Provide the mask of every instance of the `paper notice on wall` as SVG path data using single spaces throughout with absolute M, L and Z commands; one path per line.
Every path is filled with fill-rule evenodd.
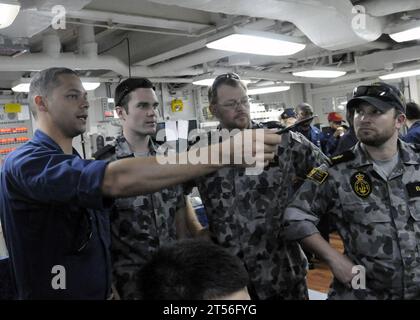
M 178 131 L 179 139 L 188 139 L 188 129 L 189 121 L 187 120 L 178 120 Z
M 166 123 L 165 121 L 165 126 L 166 140 L 169 141 L 177 141 L 178 139 L 177 122 L 175 121 L 167 121 Z
M 28 120 L 30 119 L 30 115 L 29 106 L 27 105 L 22 105 L 21 108 L 21 112 L 18 113 L 18 120 L 22 120 L 23 121 Z

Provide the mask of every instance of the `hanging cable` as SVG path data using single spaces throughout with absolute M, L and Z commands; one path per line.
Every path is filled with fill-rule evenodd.
M 131 57 L 130 46 L 130 42 L 128 37 L 126 37 L 124 38 L 114 45 L 108 48 L 103 50 L 98 53 L 99 55 L 112 49 L 116 47 L 125 41 L 127 42 L 127 49 L 128 65 L 128 69 L 130 79 L 131 77 Z

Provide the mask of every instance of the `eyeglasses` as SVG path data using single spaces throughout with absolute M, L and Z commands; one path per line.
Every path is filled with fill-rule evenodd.
M 396 92 L 389 87 L 385 86 L 380 85 L 360 86 L 356 87 L 353 91 L 353 98 L 364 96 L 376 97 L 377 98 L 388 101 L 397 102 L 402 109 L 404 109 L 404 98 L 401 93 Z
M 231 101 L 227 103 L 223 104 L 220 104 L 221 107 L 228 108 L 230 109 L 231 108 L 233 109 L 237 107 L 242 106 L 249 107 L 249 99 L 247 98 L 245 98 L 238 101 Z

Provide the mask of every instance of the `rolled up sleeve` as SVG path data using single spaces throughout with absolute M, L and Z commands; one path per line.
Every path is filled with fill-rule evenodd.
M 309 179 L 306 179 L 302 186 L 298 190 L 286 209 L 284 214 L 281 228 L 283 236 L 288 240 L 299 240 L 318 232 L 317 225 L 322 215 L 331 213 L 334 209 L 337 201 L 337 194 L 331 179 L 329 176 L 325 182 L 319 183 Z M 321 168 L 325 169 L 322 165 Z
M 45 203 L 58 203 L 75 202 L 82 206 L 92 209 L 102 209 L 112 203 L 102 195 L 101 187 L 103 182 L 105 172 L 108 162 L 100 160 L 85 160 L 75 155 L 68 155 L 60 153 L 46 152 L 41 153 L 33 152 L 32 154 L 23 156 L 16 158 L 14 162 L 7 170 L 7 176 L 8 180 L 15 190 L 27 197 L 35 201 Z

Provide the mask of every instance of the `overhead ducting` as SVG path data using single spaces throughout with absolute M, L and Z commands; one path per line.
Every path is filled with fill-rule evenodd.
M 372 17 L 356 11 L 350 0 L 335 1 L 337 0 L 297 0 L 293 1 L 281 0 L 239 0 L 235 1 L 215 0 L 210 1 L 206 0 L 198 0 L 194 1 L 186 0 L 148 0 L 152 2 L 217 13 L 222 13 L 232 15 L 241 15 L 292 22 L 300 30 L 315 44 L 320 47 L 330 50 L 337 50 L 359 46 L 378 39 L 382 33 L 383 27 L 383 19 Z

